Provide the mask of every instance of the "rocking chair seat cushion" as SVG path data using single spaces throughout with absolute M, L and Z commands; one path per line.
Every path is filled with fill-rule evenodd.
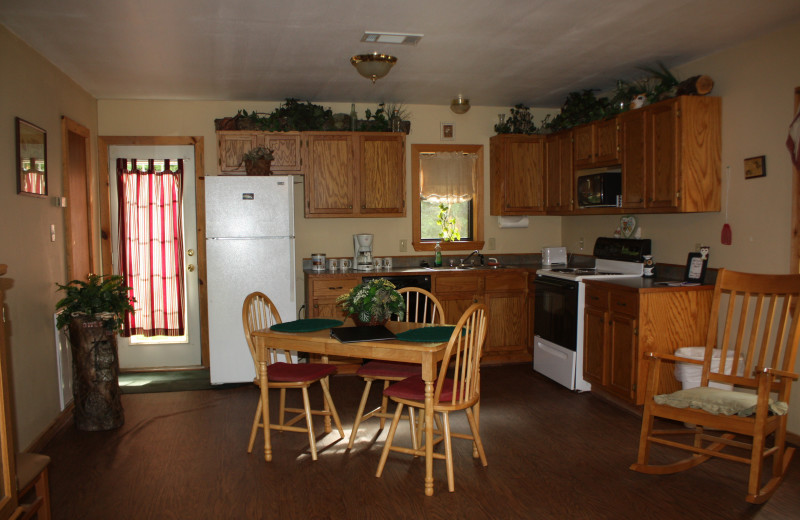
M 392 385 L 384 391 L 384 396 L 424 402 L 425 396 L 425 381 L 419 376 L 414 376 L 403 380 Z M 448 378 L 444 381 L 440 397 L 440 402 L 452 400 L 453 394 L 453 380 Z
M 362 377 L 391 378 L 406 378 L 414 376 L 419 376 L 421 373 L 421 366 L 417 364 L 397 362 L 373 361 L 369 361 L 363 365 L 358 369 L 357 374 Z
M 314 381 L 335 373 L 337 369 L 334 365 L 317 363 L 309 363 L 298 364 L 279 362 L 268 365 L 268 380 L 278 382 L 297 382 Z
M 757 396 L 750 393 L 706 387 L 698 387 L 677 391 L 670 394 L 655 395 L 654 399 L 656 403 L 679 408 L 690 408 L 701 409 L 714 415 L 731 415 L 735 414 L 742 417 L 747 417 L 755 414 L 757 403 Z M 769 411 L 776 415 L 785 415 L 788 410 L 788 403 L 769 399 Z

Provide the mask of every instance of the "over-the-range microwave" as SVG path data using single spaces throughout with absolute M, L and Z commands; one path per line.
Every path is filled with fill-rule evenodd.
M 577 181 L 576 186 L 578 207 L 584 208 L 591 207 L 621 207 L 621 190 L 622 186 L 621 177 L 621 167 L 616 167 L 600 168 L 581 170 L 577 171 Z

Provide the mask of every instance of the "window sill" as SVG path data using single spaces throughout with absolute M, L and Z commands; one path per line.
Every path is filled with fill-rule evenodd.
M 480 240 L 478 241 L 472 241 L 440 242 L 442 251 L 463 251 L 482 250 L 486 241 Z M 415 251 L 433 251 L 437 242 L 427 242 L 412 242 L 412 245 Z

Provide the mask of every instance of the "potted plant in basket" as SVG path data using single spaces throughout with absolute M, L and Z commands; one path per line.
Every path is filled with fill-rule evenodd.
M 384 278 L 380 278 L 364 282 L 352 288 L 350 292 L 343 294 L 337 298 L 337 302 L 352 319 L 356 325 L 364 326 L 369 325 L 383 325 L 393 315 L 397 315 L 401 320 L 405 314 L 405 304 L 403 298 L 396 290 L 396 286 Z
M 271 163 L 274 158 L 274 150 L 267 147 L 259 146 L 252 149 L 243 155 L 242 161 L 244 162 L 247 175 L 270 175 L 270 169 Z
M 66 285 L 56 284 L 66 295 L 56 303 L 56 310 L 60 312 L 57 319 L 58 328 L 67 328 L 71 347 L 73 375 L 74 421 L 77 428 L 85 431 L 108 430 L 122 426 L 124 419 L 120 398 L 118 378 L 119 368 L 116 333 L 121 329 L 125 313 L 133 311 L 133 299 L 128 292 L 130 288 L 125 285 L 121 276 L 100 276 L 91 274 L 87 281 L 73 280 Z

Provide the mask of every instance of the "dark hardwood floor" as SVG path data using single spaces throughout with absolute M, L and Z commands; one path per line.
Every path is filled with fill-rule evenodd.
M 482 368 L 481 432 L 490 465 L 485 468 L 472 458 L 469 442 L 454 438 L 456 492 L 448 493 L 444 461 L 434 461 L 435 495 L 423 496 L 424 459 L 391 453 L 381 479 L 374 477 L 386 431 L 377 434 L 378 420 L 366 421 L 351 452 L 346 451 L 347 439 L 338 440 L 338 434 L 318 435 L 319 461 L 311 461 L 305 434 L 273 432 L 274 460 L 268 464 L 263 458 L 263 438 L 259 435 L 254 453 L 247 455 L 246 446 L 259 391 L 253 386 L 201 391 L 123 395 L 126 425 L 113 432 L 78 432 L 70 424 L 43 450 L 52 457 L 50 479 L 54 519 L 381 519 L 385 518 L 472 519 L 781 519 L 800 518 L 800 460 L 793 460 L 786 480 L 770 501 L 760 507 L 745 503 L 747 466 L 717 459 L 677 475 L 656 476 L 640 474 L 627 469 L 636 457 L 640 418 L 589 393 L 574 394 L 532 371 L 529 364 Z M 338 375 L 332 379 L 332 393 L 347 434 L 363 387 L 359 377 Z M 407 423 L 398 428 L 398 442 L 407 441 Z M 467 427 L 463 415 L 458 413 L 453 429 Z M 312 394 L 313 403 L 322 403 L 318 386 Z M 670 453 L 659 450 L 654 453 L 660 458 Z

